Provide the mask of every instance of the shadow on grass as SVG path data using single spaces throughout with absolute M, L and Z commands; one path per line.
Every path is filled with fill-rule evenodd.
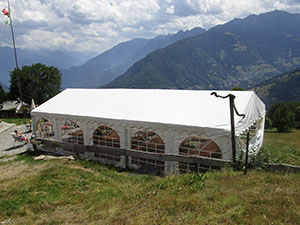
M 145 175 L 152 176 L 159 176 L 163 177 L 165 176 L 163 172 L 153 168 L 146 168 L 142 167 L 138 169 L 128 168 L 115 167 L 114 165 L 106 164 L 95 161 L 90 160 L 82 159 L 75 157 L 75 161 L 77 161 L 82 167 L 92 169 L 96 171 L 100 171 L 103 172 L 103 169 L 107 171 L 121 173 L 126 173 L 131 174 L 127 176 L 137 176 L 137 177 Z M 39 163 L 45 161 L 43 160 L 34 160 L 34 157 L 42 155 L 55 156 L 60 157 L 58 156 L 63 156 L 58 154 L 41 151 L 35 150 L 37 151 L 29 151 L 19 154 L 17 160 L 20 161 L 25 160 L 26 162 L 33 163 Z

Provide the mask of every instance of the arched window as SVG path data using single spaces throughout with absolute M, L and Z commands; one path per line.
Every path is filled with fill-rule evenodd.
M 41 119 L 37 121 L 36 128 L 36 138 L 39 139 L 53 139 L 54 135 L 53 125 L 46 119 L 41 118 Z
M 102 125 L 101 125 L 94 131 L 93 136 L 93 144 L 99 146 L 112 147 L 116 148 L 120 148 L 120 138 L 117 132 L 110 127 Z M 103 159 L 113 161 L 120 162 L 120 156 L 116 156 L 112 154 L 95 153 L 95 156 Z
M 203 136 L 193 136 L 186 139 L 180 144 L 179 149 L 179 155 L 183 155 L 188 156 L 196 155 L 205 157 L 222 159 L 222 153 L 218 145 L 212 140 L 207 137 Z M 203 165 L 194 164 L 186 163 L 179 163 L 179 167 L 181 172 L 198 172 L 203 170 L 214 169 L 220 169 L 218 168 L 211 168 L 207 166 Z
M 84 144 L 83 132 L 79 125 L 76 124 L 76 122 L 69 120 L 67 121 L 65 121 L 61 127 L 61 132 L 62 142 L 64 142 L 76 144 Z
M 93 144 L 95 145 L 99 145 L 109 147 L 113 147 L 120 148 L 120 138 L 117 132 L 111 128 L 107 126 L 100 126 L 94 131 L 93 136 Z
M 146 130 L 136 132 L 132 137 L 131 140 L 131 149 L 135 150 L 161 154 L 165 153 L 165 147 L 164 143 L 162 139 L 159 135 L 152 131 Z M 164 162 L 159 160 L 155 160 L 136 157 L 132 157 L 132 163 L 143 167 L 152 167 L 160 169 L 164 169 Z

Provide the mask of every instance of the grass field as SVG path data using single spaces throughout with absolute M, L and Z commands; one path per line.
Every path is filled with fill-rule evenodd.
M 25 154 L 12 161 L 0 163 L 0 223 L 4 221 L 14 224 L 256 224 L 300 224 L 300 174 L 282 174 L 252 170 L 246 176 L 239 172 L 235 172 L 228 168 L 220 172 L 201 174 L 188 174 L 163 178 L 118 171 L 95 163 L 83 161 L 67 161 L 55 159 L 43 161 L 33 161 L 33 155 Z M 299 144 L 299 140 L 290 137 L 299 134 L 298 130 L 287 134 L 267 133 L 264 152 L 272 154 L 271 148 L 265 149 L 268 144 L 280 143 L 283 138 L 282 147 L 289 146 L 286 142 L 294 141 L 293 146 Z M 276 158 L 285 159 L 280 153 Z
M 21 125 L 25 123 L 27 123 L 32 119 L 28 118 L 2 118 L 3 121 L 9 123 L 15 123 L 17 125 Z
M 266 130 L 265 132 L 264 143 L 263 147 L 261 151 L 261 154 L 265 157 L 271 162 L 278 163 L 283 163 L 295 165 L 299 165 L 300 167 L 300 131 L 299 129 L 297 130 L 292 130 L 288 132 L 280 133 L 274 130 Z

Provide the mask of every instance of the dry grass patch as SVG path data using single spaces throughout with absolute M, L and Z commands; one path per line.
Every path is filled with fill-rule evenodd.
M 0 164 L 0 175 L 1 173 L 0 180 L 0 186 L 4 181 L 4 180 L 8 179 L 12 179 L 16 177 L 21 175 L 25 171 L 28 169 L 29 169 L 29 165 L 24 163 L 25 162 L 21 162 L 17 164 L 13 164 L 8 162 L 9 163 L 4 163 Z

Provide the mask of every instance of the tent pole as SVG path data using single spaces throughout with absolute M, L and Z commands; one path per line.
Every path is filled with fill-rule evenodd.
M 235 96 L 230 94 L 229 96 L 230 106 L 230 110 L 231 126 L 231 134 L 232 150 L 232 157 L 233 163 L 236 163 L 236 150 L 235 133 L 235 129 L 234 112 L 234 102 Z
M 249 145 L 249 129 L 247 132 L 246 148 L 246 150 L 245 163 L 245 167 L 244 174 L 246 175 L 247 174 L 248 164 L 248 159 Z
M 233 163 L 236 163 L 236 149 L 235 134 L 235 130 L 234 113 L 235 113 L 239 116 L 245 118 L 245 114 L 239 114 L 237 110 L 234 103 L 235 96 L 231 94 L 229 94 L 226 96 L 221 96 L 216 93 L 217 92 L 212 92 L 211 95 L 225 99 L 225 98 L 229 98 L 230 108 L 231 127 L 231 133 L 232 151 L 232 157 Z

